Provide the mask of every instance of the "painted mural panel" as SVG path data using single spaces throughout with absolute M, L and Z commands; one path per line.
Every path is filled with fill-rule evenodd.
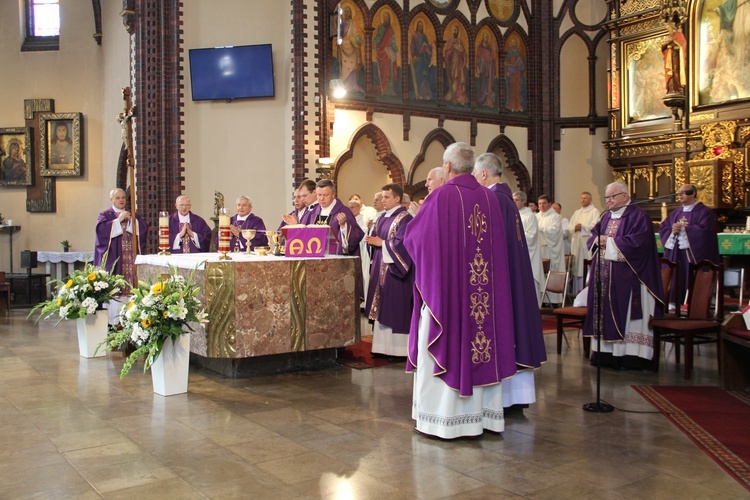
M 666 92 L 664 66 L 664 57 L 661 47 L 667 37 L 636 41 L 625 45 L 626 66 L 627 104 L 627 113 L 628 123 L 669 117 L 671 113 L 662 100 Z
M 357 6 L 352 1 L 344 1 L 341 5 L 341 19 L 337 36 L 333 39 L 334 71 L 334 78 L 340 78 L 348 93 L 364 94 L 364 75 L 362 54 L 364 45 L 363 15 Z
M 705 0 L 702 5 L 698 29 L 699 34 L 698 53 L 698 100 L 700 104 L 717 103 L 750 97 L 750 34 L 750 3 L 746 0 Z
M 445 41 L 443 52 L 445 79 L 444 99 L 447 104 L 452 105 L 465 106 L 469 104 L 467 89 L 469 56 L 468 49 L 469 45 L 467 33 L 459 21 L 453 20 L 445 28 Z
M 410 64 L 409 83 L 409 94 L 411 100 L 435 100 L 437 95 L 437 78 L 435 41 L 436 37 L 435 30 L 424 13 L 415 16 L 409 27 L 409 58 Z
M 506 40 L 506 54 L 504 63 L 505 75 L 505 108 L 512 112 L 523 113 L 527 113 L 527 83 L 526 62 L 527 58 L 526 47 L 520 36 L 516 33 L 512 33 Z
M 373 38 L 373 86 L 375 95 L 390 97 L 397 97 L 400 92 L 400 67 L 401 63 L 400 48 L 401 31 L 398 22 L 398 18 L 390 8 L 384 6 L 375 13 L 373 26 L 375 30 Z
M 478 107 L 491 108 L 497 108 L 498 104 L 499 87 L 498 58 L 497 42 L 490 28 L 485 26 L 478 33 L 475 51 L 475 72 L 476 84 L 475 86 L 477 94 L 476 102 Z

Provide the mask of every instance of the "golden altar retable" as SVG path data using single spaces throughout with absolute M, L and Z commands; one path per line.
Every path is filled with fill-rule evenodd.
M 360 261 L 358 257 L 338 256 L 310 259 L 230 253 L 232 260 L 219 260 L 217 252 L 199 254 L 139 255 L 136 260 L 138 279 L 142 281 L 154 281 L 173 266 L 185 277 L 195 268 L 194 282 L 201 287 L 200 298 L 206 305 L 210 321 L 205 328 L 198 327 L 191 334 L 190 351 L 209 368 L 229 376 L 243 376 L 236 363 L 222 363 L 221 359 L 233 361 L 272 355 L 296 353 L 298 362 L 272 360 L 272 366 L 283 365 L 290 369 L 309 367 L 306 360 L 328 350 L 327 359 L 335 355 L 335 348 L 357 344 L 360 339 L 360 320 L 358 288 Z

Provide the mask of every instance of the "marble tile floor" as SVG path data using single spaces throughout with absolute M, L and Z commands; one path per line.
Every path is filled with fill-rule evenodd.
M 79 358 L 74 323 L 42 321 L 38 326 L 25 319 L 27 311 L 13 310 L 8 318 L 0 315 L 0 498 L 219 498 L 427 498 L 563 498 L 630 499 L 749 498 L 748 493 L 630 388 L 632 384 L 717 385 L 716 347 L 702 346 L 692 381 L 685 381 L 670 355 L 659 373 L 603 370 L 601 398 L 624 410 L 602 415 L 583 412 L 581 405 L 595 400 L 595 370 L 582 359 L 580 340 L 571 332 L 571 347 L 555 355 L 555 335 L 546 335 L 549 360 L 537 374 L 538 402 L 525 411 L 507 416 L 505 433 L 449 442 L 435 441 L 415 434 L 410 416 L 412 380 L 400 364 L 360 371 L 345 367 L 233 381 L 209 371 L 191 368 L 189 393 L 165 398 L 153 394 L 150 376 L 140 371 L 141 365 L 122 381 L 118 377 L 123 360 L 119 352 L 97 359 Z

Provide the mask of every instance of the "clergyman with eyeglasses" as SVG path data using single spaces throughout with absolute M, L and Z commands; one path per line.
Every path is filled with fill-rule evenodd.
M 602 336 L 601 353 L 597 352 L 597 342 L 592 342 L 592 364 L 599 355 L 602 365 L 616 368 L 645 369 L 650 368 L 653 355 L 653 332 L 649 327 L 649 318 L 663 316 L 663 294 L 656 243 L 650 217 L 638 206 L 632 204 L 626 184 L 615 182 L 608 185 L 605 192 L 607 210 L 602 217 L 601 226 L 594 226 L 587 244 L 593 255 L 587 303 L 588 311 L 584 326 L 584 336 L 594 336 L 599 323 Z M 601 300 L 601 319 L 597 322 L 597 314 L 600 309 Z M 597 292 L 597 282 L 601 282 L 601 293 Z
M 720 264 L 718 241 L 718 223 L 712 210 L 697 200 L 698 188 L 692 184 L 685 184 L 678 189 L 677 197 L 682 206 L 670 214 L 661 224 L 659 230 L 660 239 L 664 248 L 664 256 L 670 260 L 678 263 L 680 275 L 681 290 L 686 290 L 688 282 L 689 270 L 689 263 L 695 263 L 705 260 Z M 675 297 L 677 275 L 674 274 L 670 302 L 681 303 L 685 297 Z

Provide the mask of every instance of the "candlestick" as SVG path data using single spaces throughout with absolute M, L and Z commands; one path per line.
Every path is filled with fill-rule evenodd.
M 159 246 L 159 255 L 169 255 L 169 217 L 167 211 L 161 211 L 159 214 L 159 240 L 158 238 Z
M 230 217 L 226 208 L 221 208 L 219 215 L 219 233 L 218 252 L 221 254 L 219 258 L 222 260 L 232 260 L 228 255 L 230 248 L 231 233 L 230 232 Z

